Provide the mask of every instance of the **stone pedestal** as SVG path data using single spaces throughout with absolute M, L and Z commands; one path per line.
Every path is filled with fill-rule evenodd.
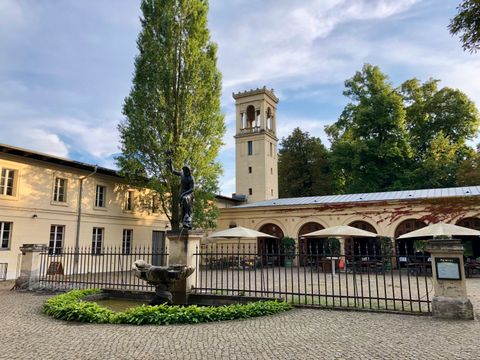
M 22 254 L 21 269 L 19 278 L 16 282 L 16 287 L 20 289 L 24 289 L 33 290 L 37 289 L 39 285 L 40 270 L 41 262 L 41 258 L 40 253 L 47 250 L 47 246 L 43 244 L 25 244 L 20 247 Z
M 435 239 L 428 242 L 427 251 L 431 253 L 432 263 L 432 279 L 434 287 L 434 296 L 432 300 L 432 312 L 434 317 L 450 319 L 474 319 L 473 306 L 467 296 L 463 257 L 464 249 L 460 240 L 444 239 Z M 458 270 L 459 279 L 445 279 L 445 274 L 439 273 L 439 267 L 442 261 L 451 262 L 455 268 L 458 263 Z
M 167 238 L 168 264 L 169 266 L 178 265 L 185 265 L 194 268 L 195 272 L 190 276 L 184 280 L 177 282 L 173 287 L 171 291 L 173 296 L 173 304 L 187 304 L 187 295 L 188 295 L 195 283 L 197 267 L 195 253 L 200 250 L 200 241 L 204 236 L 204 232 L 197 230 L 191 231 L 184 230 L 181 232 L 167 232 Z

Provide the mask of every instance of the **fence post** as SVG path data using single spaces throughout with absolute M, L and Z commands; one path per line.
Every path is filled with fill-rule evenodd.
M 184 230 L 181 232 L 167 232 L 168 265 L 185 265 L 194 268 L 196 272 L 201 270 L 196 268 L 196 258 L 195 254 L 196 250 L 200 248 L 200 241 L 204 236 L 204 232 L 199 230 L 190 231 Z M 194 274 L 186 279 L 177 283 L 172 290 L 173 300 L 174 304 L 186 304 L 188 295 L 194 285 L 196 276 Z
M 21 267 L 20 276 L 16 282 L 16 287 L 20 289 L 36 290 L 39 286 L 40 271 L 41 261 L 41 252 L 46 250 L 46 245 L 42 244 L 24 244 L 20 248 L 22 255 Z
M 432 279 L 434 287 L 434 296 L 432 300 L 432 312 L 434 317 L 453 319 L 474 319 L 473 307 L 471 301 L 467 298 L 466 285 L 463 257 L 464 249 L 460 240 L 452 239 L 435 239 L 429 241 L 426 250 L 431 253 L 432 263 Z

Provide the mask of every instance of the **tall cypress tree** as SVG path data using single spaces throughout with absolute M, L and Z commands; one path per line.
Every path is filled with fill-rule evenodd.
M 152 188 L 158 193 L 159 205 L 170 221 L 173 229 L 178 229 L 180 224 L 179 201 L 179 178 L 170 172 L 167 165 L 167 150 L 173 150 L 173 166 L 179 170 L 185 164 L 191 167 L 196 183 L 194 207 L 194 226 L 211 227 L 216 213 L 212 199 L 218 187 L 217 178 L 221 171 L 219 163 L 215 161 L 220 148 L 225 130 L 224 117 L 220 110 L 221 76 L 216 66 L 216 44 L 211 42 L 207 22 L 208 0 L 141 0 L 142 15 L 141 22 L 142 28 L 137 41 L 139 53 L 135 60 L 135 69 L 131 91 L 125 100 L 123 110 L 125 118 L 119 126 L 122 153 L 116 160 L 123 173 L 136 185 Z

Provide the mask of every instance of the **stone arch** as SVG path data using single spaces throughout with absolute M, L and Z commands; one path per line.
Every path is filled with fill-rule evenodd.
M 415 255 L 414 243 L 414 239 L 398 239 L 398 237 L 409 232 L 420 229 L 427 226 L 424 222 L 418 219 L 406 219 L 399 223 L 395 229 L 395 245 L 396 251 L 398 256 L 411 255 Z
M 354 255 L 367 255 L 380 254 L 381 250 L 379 245 L 375 238 L 354 237 L 352 238 L 346 238 L 344 245 L 345 255 L 349 256 Z M 348 224 L 349 226 L 377 234 L 378 232 L 374 226 L 368 222 L 363 220 L 356 220 Z
M 480 255 L 480 238 L 473 236 L 467 236 L 463 237 L 459 237 L 462 241 L 465 251 L 464 255 L 470 260 L 477 259 Z M 457 221 L 456 225 L 480 231 L 480 218 L 476 217 L 467 217 Z
M 310 221 L 305 223 L 298 229 L 298 251 L 300 255 L 300 265 L 304 265 L 307 259 L 303 254 L 318 254 L 323 253 L 323 244 L 325 239 L 321 238 L 302 238 L 301 236 L 305 234 L 326 228 L 319 223 L 314 221 Z
M 293 234 L 295 234 L 298 236 L 299 233 L 303 226 L 309 223 L 315 223 L 319 224 L 322 228 L 324 228 L 328 227 L 328 223 L 327 225 L 324 221 L 320 221 L 318 218 L 314 217 L 307 217 L 309 218 L 305 218 L 295 224 L 295 228 L 293 230 Z
M 280 221 L 272 219 L 263 219 L 257 223 L 254 228 L 258 231 L 262 231 L 261 228 L 266 225 L 268 224 L 272 224 L 278 226 L 278 227 L 282 232 L 286 237 L 287 232 L 285 227 Z
M 284 257 L 280 256 L 280 243 L 284 236 L 284 233 L 280 226 L 271 222 L 263 224 L 258 231 L 271 235 L 275 236 L 276 238 L 259 237 L 257 240 L 257 250 L 261 258 L 263 264 L 269 266 L 267 265 L 275 266 L 282 265 Z
M 349 226 L 357 228 L 363 230 L 375 233 L 378 233 L 376 229 L 373 225 L 368 222 L 362 220 L 358 220 L 350 223 Z
M 246 127 L 249 128 L 253 128 L 255 123 L 256 123 L 256 113 L 255 108 L 253 105 L 249 105 L 246 110 Z

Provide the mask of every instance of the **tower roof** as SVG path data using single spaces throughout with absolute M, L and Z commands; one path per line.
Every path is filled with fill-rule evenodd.
M 241 92 L 236 93 L 232 93 L 232 95 L 235 100 L 246 97 L 253 96 L 251 95 L 265 94 L 271 98 L 275 103 L 279 102 L 278 96 L 277 98 L 274 93 L 274 89 L 267 89 L 265 85 L 263 88 L 252 89 Z

